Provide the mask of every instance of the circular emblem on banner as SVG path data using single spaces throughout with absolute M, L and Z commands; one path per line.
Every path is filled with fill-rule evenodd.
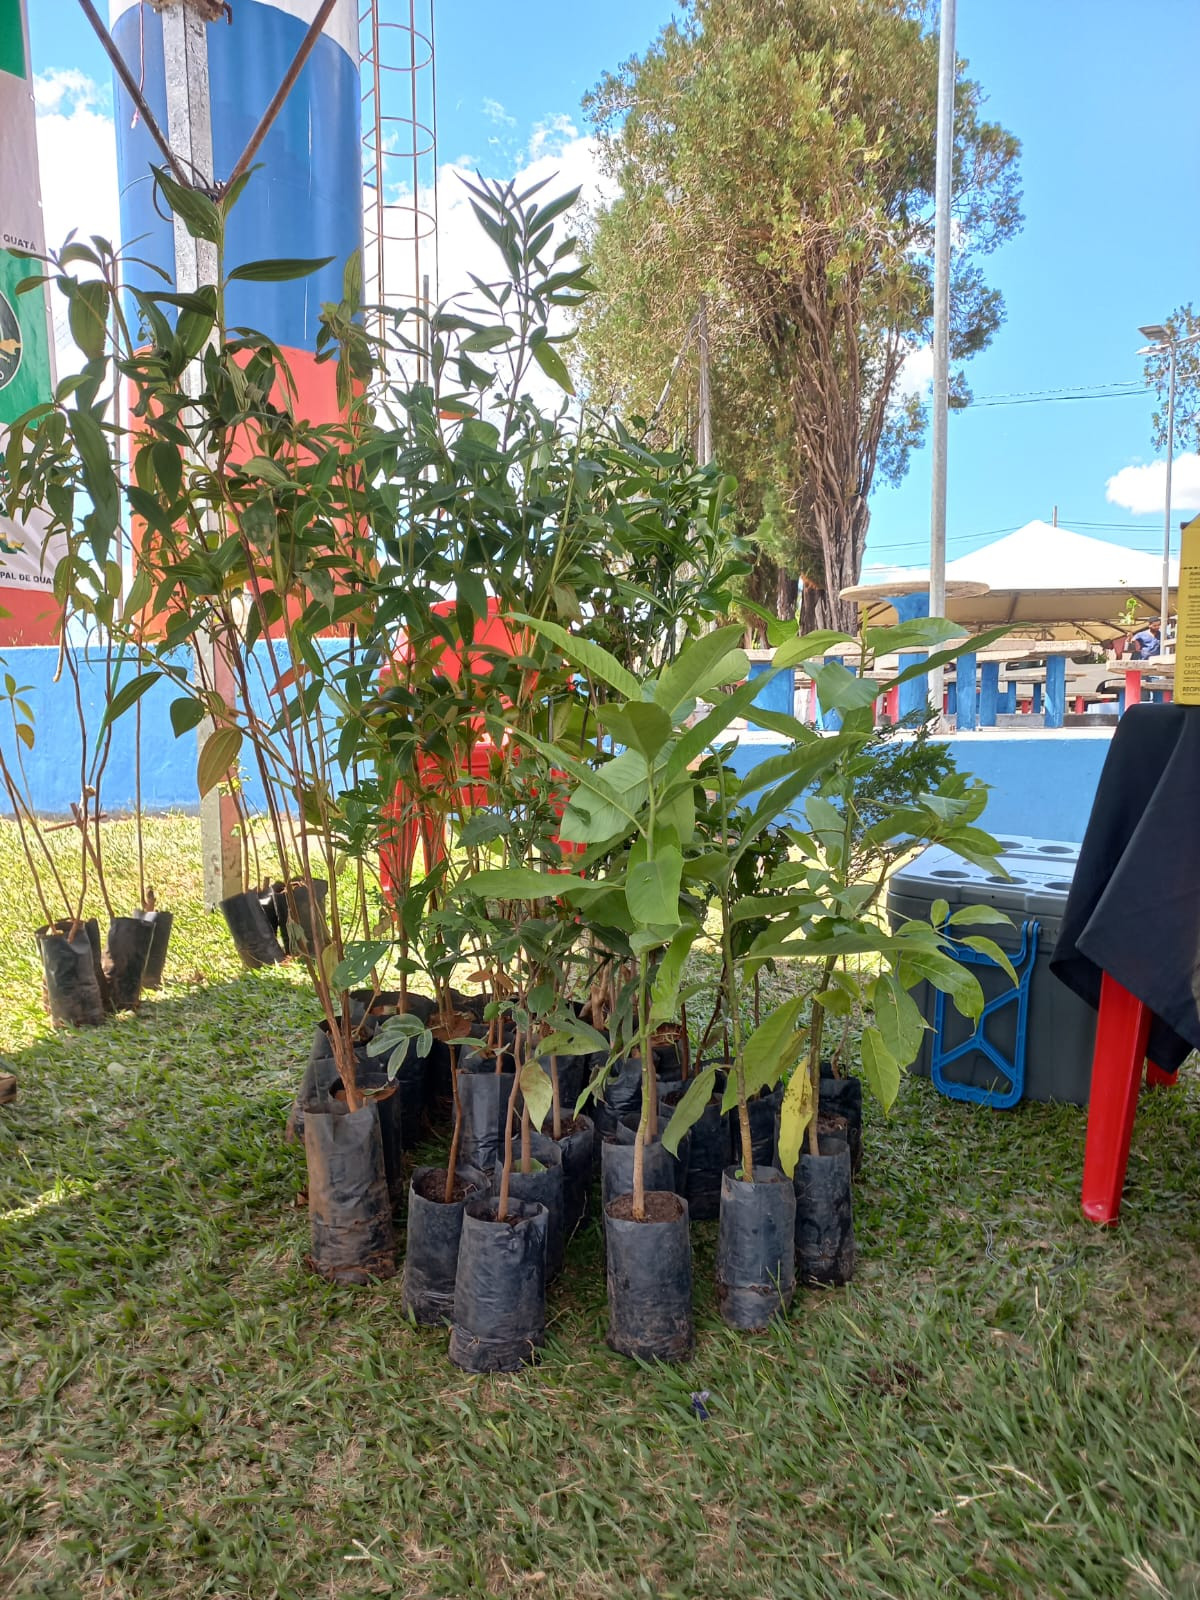
M 22 348 L 20 325 L 12 306 L 4 295 L 0 292 L 0 390 L 4 389 L 15 377 L 21 364 Z

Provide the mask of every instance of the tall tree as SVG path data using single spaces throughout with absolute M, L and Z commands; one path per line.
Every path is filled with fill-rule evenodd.
M 801 616 L 809 625 L 846 625 L 854 620 L 837 591 L 859 579 L 875 477 L 900 478 L 924 425 L 923 406 L 901 383 L 905 359 L 931 337 L 937 39 L 924 23 L 925 7 L 902 0 L 687 0 L 683 21 L 666 27 L 652 48 L 604 78 L 586 102 L 620 195 L 596 220 L 592 258 L 601 293 L 585 317 L 584 344 L 593 394 L 615 390 L 626 405 L 650 411 L 684 339 L 701 293 L 707 294 L 713 353 L 714 434 L 719 456 L 743 483 L 743 513 L 770 560 L 804 582 Z M 956 104 L 951 355 L 957 363 L 984 348 L 1004 317 L 1000 294 L 985 284 L 977 259 L 1020 227 L 1016 138 L 981 117 L 980 86 L 960 75 Z M 965 404 L 966 388 L 956 372 L 956 399 Z
M 1191 450 L 1200 449 L 1200 317 L 1189 302 L 1172 313 L 1164 324 L 1170 340 L 1176 343 L 1175 368 L 1174 449 Z M 1156 449 L 1165 450 L 1167 446 L 1170 361 L 1168 353 L 1160 348 L 1147 356 L 1144 369 L 1146 381 L 1156 398 L 1156 409 L 1152 417 L 1152 440 Z

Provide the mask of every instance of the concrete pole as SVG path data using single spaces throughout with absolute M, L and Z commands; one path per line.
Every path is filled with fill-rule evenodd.
M 1168 649 L 1169 592 L 1171 542 L 1172 484 L 1174 437 L 1174 423 L 1177 369 L 1176 364 L 1177 343 L 1173 339 L 1169 345 L 1169 367 L 1166 470 L 1165 487 L 1163 563 L 1162 570 L 1160 606 L 1160 652 L 1165 655 Z
M 206 25 L 185 0 L 176 0 L 162 12 L 168 138 L 185 172 L 194 183 L 212 186 L 214 178 Z M 204 900 L 207 909 L 215 909 L 221 900 L 243 891 L 242 856 L 238 835 L 240 819 L 234 796 L 222 785 L 210 790 L 201 801 L 201 831 Z M 177 292 L 186 293 L 217 280 L 217 252 L 212 242 L 191 238 L 179 217 L 174 217 L 174 243 Z M 201 677 L 231 705 L 237 703 L 233 675 L 206 635 L 196 645 Z M 185 377 L 189 393 L 195 393 L 200 381 L 199 360 Z M 214 728 L 208 717 L 198 727 L 198 751 Z
M 956 67 L 955 38 L 956 0 L 941 0 L 936 148 L 935 207 L 932 462 L 932 489 L 929 614 L 937 618 L 945 614 L 946 520 L 948 429 L 949 325 L 951 225 Z M 939 666 L 929 674 L 929 698 L 939 718 L 943 715 L 943 672 Z

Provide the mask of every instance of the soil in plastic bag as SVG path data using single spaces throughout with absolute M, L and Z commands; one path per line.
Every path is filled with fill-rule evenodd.
M 505 1070 L 495 1072 L 497 1057 L 480 1052 L 464 1051 L 460 1059 L 458 1081 L 460 1120 L 460 1158 L 469 1164 L 484 1170 L 501 1162 L 508 1106 L 514 1079 L 511 1056 L 502 1051 L 498 1059 Z
M 770 1167 L 776 1163 L 778 1118 L 784 1091 L 779 1085 L 774 1091 L 761 1091 L 747 1102 L 750 1125 L 752 1161 L 756 1179 L 759 1166 Z M 740 1118 L 735 1107 L 730 1117 L 733 1162 L 740 1165 L 742 1154 Z
M 754 1182 L 737 1179 L 735 1166 L 727 1168 L 723 1177 L 715 1275 L 719 1312 L 729 1326 L 749 1331 L 765 1330 L 773 1316 L 785 1313 L 795 1290 L 796 1195 L 793 1184 L 777 1167 L 756 1167 Z
M 86 925 L 82 923 L 72 925 L 66 922 L 37 929 L 36 937 L 42 961 L 47 1005 L 55 1026 L 98 1026 L 104 1022 L 105 1010 L 98 976 L 99 966 Z
M 280 881 L 272 885 L 271 898 L 274 922 L 278 929 L 284 951 L 289 954 L 299 953 L 288 925 L 292 920 L 288 904 L 288 887 L 290 887 L 296 911 L 295 920 L 301 929 L 305 946 L 312 953 L 324 942 L 324 907 L 327 895 L 327 882 L 321 879 L 313 879 L 312 896 L 304 882 L 294 881 L 287 887 Z M 314 916 L 313 901 L 315 897 L 316 911 Z
M 673 1192 L 653 1191 L 646 1194 L 647 1221 L 637 1222 L 632 1219 L 632 1196 L 623 1194 L 604 1206 L 609 1315 L 607 1343 L 619 1353 L 643 1360 L 682 1361 L 692 1354 L 695 1338 L 692 1305 L 692 1272 L 687 1203 Z
M 156 990 L 162 987 L 163 976 L 173 924 L 173 914 L 157 910 L 134 912 L 135 918 L 151 925 L 152 931 L 150 946 L 146 959 L 142 980 L 142 988 Z
M 852 1176 L 857 1176 L 862 1162 L 862 1083 L 859 1078 L 850 1076 L 837 1078 L 826 1072 L 823 1063 L 819 1089 L 820 1110 L 847 1117 L 848 1139 Z
M 587 1213 L 593 1168 L 594 1125 L 591 1118 L 581 1114 L 578 1118 L 564 1118 L 562 1137 L 557 1141 L 562 1155 L 564 1232 L 565 1238 L 569 1240 L 585 1218 Z
M 426 1113 L 432 1124 L 440 1125 L 449 1121 L 453 1113 L 453 1089 L 451 1052 L 456 1050 L 460 1068 L 464 1057 L 472 1047 L 465 1044 L 451 1045 L 435 1031 L 431 1046 L 424 1059 L 424 1099 Z M 449 1037 L 457 1039 L 468 1038 L 482 1038 L 486 1030 L 483 1024 L 472 1019 L 469 1013 L 459 1008 L 451 1019 Z M 434 1014 L 430 1022 L 431 1029 L 437 1026 L 437 1018 Z
M 599 1160 L 603 1139 L 615 1132 L 623 1118 L 636 1117 L 640 1114 L 642 1094 L 642 1078 L 640 1062 L 636 1060 L 622 1059 L 616 1062 L 610 1072 L 602 1095 L 589 1102 L 588 1108 L 596 1129 L 595 1159 Z
M 220 908 L 243 965 L 252 970 L 283 961 L 285 953 L 268 918 L 257 893 L 249 892 L 230 897 L 220 902 Z
M 393 1209 L 399 1207 L 406 1189 L 402 1167 L 402 1106 L 395 1082 L 390 1082 L 376 1060 L 370 1066 L 359 1070 L 356 1076 L 357 1089 L 377 1107 L 387 1189 Z M 345 1090 L 340 1078 L 335 1078 L 328 1091 L 335 1102 L 345 1103 Z
M 469 1372 L 513 1371 L 534 1360 L 545 1341 L 545 1259 L 548 1215 L 543 1205 L 510 1199 L 507 1218 L 497 1220 L 495 1196 L 468 1200 L 464 1211 L 455 1288 L 454 1316 L 449 1343 L 450 1360 Z
M 685 1196 L 692 1220 L 713 1220 L 719 1215 L 722 1173 L 733 1157 L 729 1118 L 721 1112 L 721 1101 L 724 1091 L 723 1074 L 717 1073 L 714 1093 L 690 1132 Z M 671 1111 L 684 1091 L 677 1091 L 666 1099 L 666 1110 Z
M 351 1113 L 334 1099 L 328 1112 L 305 1111 L 304 1129 L 312 1239 L 310 1262 L 320 1275 L 335 1282 L 361 1284 L 394 1275 L 396 1268 L 391 1213 L 377 1107 L 372 1102 Z
M 841 1286 L 851 1280 L 855 1269 L 856 1253 L 853 1227 L 850 1158 L 847 1142 L 828 1136 L 819 1137 L 820 1154 L 815 1157 L 802 1151 L 797 1164 L 794 1181 L 796 1197 L 795 1232 L 797 1277 L 806 1284 Z
M 563 1267 L 565 1247 L 564 1180 L 561 1149 L 553 1140 L 535 1131 L 531 1135 L 531 1155 L 535 1164 L 540 1164 L 542 1170 L 534 1170 L 527 1174 L 520 1170 L 519 1138 L 514 1134 L 513 1164 L 509 1182 L 510 1196 L 518 1200 L 543 1205 L 547 1211 L 545 1280 L 548 1285 L 560 1275 Z M 492 1173 L 492 1193 L 498 1197 L 502 1176 L 502 1166 L 497 1164 Z
M 453 1320 L 455 1282 L 464 1208 L 468 1200 L 487 1192 L 487 1179 L 481 1171 L 460 1164 L 457 1168 L 454 1196 L 448 1203 L 445 1199 L 446 1168 L 419 1167 L 414 1170 L 409 1190 L 407 1237 L 401 1297 L 402 1311 L 424 1327 L 446 1323 Z
M 153 925 L 138 917 L 115 917 L 109 925 L 102 965 L 114 1010 L 133 1010 L 140 1004 L 143 977 L 153 938 Z
M 637 1135 L 637 1120 L 631 1119 L 619 1124 L 616 1130 L 603 1141 L 601 1164 L 601 1204 L 605 1206 L 620 1195 L 632 1193 L 634 1160 Z M 683 1196 L 686 1188 L 689 1141 L 681 1142 L 679 1157 L 672 1155 L 656 1136 L 646 1144 L 643 1160 L 644 1185 L 647 1190 L 669 1190 Z

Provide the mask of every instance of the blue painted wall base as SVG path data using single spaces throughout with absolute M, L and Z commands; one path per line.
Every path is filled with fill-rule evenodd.
M 1081 842 L 1113 731 L 1109 729 L 1070 729 L 1059 732 L 1000 730 L 939 736 L 946 739 L 960 769 L 989 784 L 991 793 L 979 825 L 996 836 L 1014 834 L 1073 842 Z M 783 748 L 760 735 L 749 741 L 743 736 L 733 757 L 734 768 L 743 775 L 759 762 Z

